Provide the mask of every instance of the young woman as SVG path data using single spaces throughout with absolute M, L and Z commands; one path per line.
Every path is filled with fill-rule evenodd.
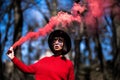
M 54 55 L 50 56 L 51 57 L 46 57 L 41 59 L 37 62 L 33 64 L 29 65 L 27 65 L 25 64 L 16 57 L 14 55 L 14 51 L 12 47 L 9 50 L 12 52 L 7 54 L 7 55 L 16 66 L 22 71 L 26 73 L 30 73 L 35 75 L 35 79 L 38 80 L 74 80 L 74 70 L 73 63 L 69 60 L 64 57 L 64 55 L 68 53 L 70 51 L 71 47 L 71 41 L 69 36 L 68 35 L 68 34 L 61 30 L 56 30 L 54 31 L 49 35 L 48 42 L 50 48 Z

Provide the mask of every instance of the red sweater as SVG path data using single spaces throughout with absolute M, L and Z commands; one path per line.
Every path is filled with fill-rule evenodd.
M 59 56 L 55 57 L 57 56 L 53 56 L 49 57 L 46 57 L 33 64 L 29 65 L 25 65 L 25 64 L 15 57 L 12 59 L 13 63 L 22 71 L 28 73 L 34 74 L 36 79 L 37 80 L 74 80 L 74 68 L 72 62 L 70 60 L 64 59 Z

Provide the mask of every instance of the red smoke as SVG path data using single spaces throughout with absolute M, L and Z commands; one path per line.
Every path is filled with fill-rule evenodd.
M 50 30 L 53 30 L 53 28 L 61 23 L 64 27 L 65 26 L 73 21 L 75 21 L 80 22 L 81 20 L 80 16 L 75 16 L 75 17 L 67 13 L 60 11 L 57 15 L 57 16 L 52 17 L 49 22 L 50 23 L 46 24 L 46 26 L 42 28 L 39 29 L 38 32 L 28 32 L 26 36 L 22 37 L 16 42 L 14 43 L 12 47 L 15 48 L 23 43 L 28 40 L 32 38 L 38 38 L 40 36 L 44 36 L 48 33 L 52 31 Z
M 37 38 L 41 36 L 45 36 L 45 35 L 53 30 L 55 26 L 59 25 L 60 24 L 61 24 L 66 27 L 66 25 L 67 25 L 74 21 L 81 23 L 81 21 L 84 21 L 88 27 L 89 25 L 90 27 L 95 26 L 96 22 L 95 18 L 98 18 L 104 15 L 105 14 L 105 10 L 107 9 L 109 10 L 108 14 L 110 12 L 111 8 L 110 8 L 114 3 L 114 1 L 112 0 L 86 0 L 87 2 L 86 4 L 85 2 L 85 6 L 83 2 L 83 4 L 77 3 L 79 4 L 75 3 L 74 4 L 71 10 L 71 14 L 66 13 L 61 11 L 59 12 L 58 13 L 58 14 L 50 19 L 48 24 L 47 24 L 42 28 L 39 29 L 38 32 L 28 32 L 26 36 L 22 37 L 16 42 L 15 43 L 12 47 L 15 48 L 23 43 L 28 40 L 32 38 Z
M 91 12 L 91 16 L 92 15 L 95 17 L 99 17 L 103 15 L 104 13 L 104 6 L 103 5 L 105 0 L 88 0 L 89 6 L 88 4 L 89 10 Z
M 74 16 L 79 16 L 87 10 L 86 6 L 83 4 L 81 5 L 77 3 L 74 3 L 74 4 L 71 10 L 71 14 Z

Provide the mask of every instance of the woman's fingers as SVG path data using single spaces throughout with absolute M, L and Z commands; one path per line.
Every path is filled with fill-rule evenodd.
M 15 58 L 14 57 L 14 54 L 13 47 L 10 47 L 10 48 L 7 53 L 7 56 L 11 59 Z

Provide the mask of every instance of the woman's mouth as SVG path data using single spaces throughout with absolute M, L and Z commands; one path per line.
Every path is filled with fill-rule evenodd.
M 57 49 L 59 48 L 59 45 L 54 45 L 54 48 Z

